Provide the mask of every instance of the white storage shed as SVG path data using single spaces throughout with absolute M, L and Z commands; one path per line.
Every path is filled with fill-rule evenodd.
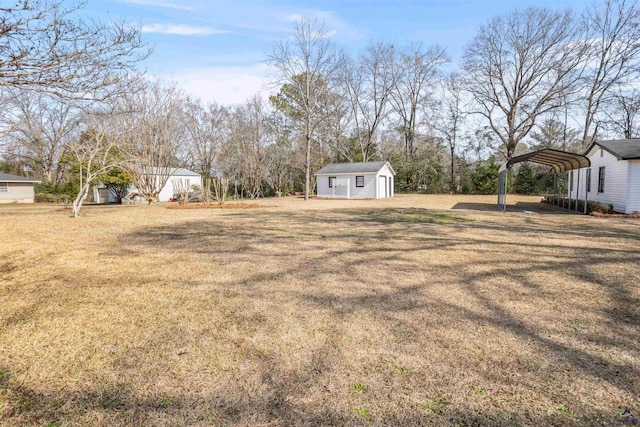
M 389 163 L 385 161 L 377 162 L 335 163 L 327 165 L 315 173 L 317 180 L 317 196 L 321 198 L 339 198 L 352 199 L 356 198 L 365 199 L 376 199 L 394 197 L 394 180 L 395 172 Z

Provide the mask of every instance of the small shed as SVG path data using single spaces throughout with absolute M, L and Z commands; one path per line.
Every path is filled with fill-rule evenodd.
M 34 203 L 34 183 L 40 183 L 41 181 L 16 175 L 0 172 L 0 203 Z
M 162 202 L 167 202 L 173 199 L 176 193 L 176 186 L 177 181 L 183 181 L 188 188 L 195 187 L 202 188 L 202 178 L 200 174 L 184 168 L 172 168 L 169 177 L 157 197 L 157 201 Z M 109 191 L 104 184 L 97 184 L 93 190 L 93 195 L 95 203 L 115 203 L 117 200 L 116 195 Z M 135 185 L 131 185 L 128 190 L 129 194 L 138 192 Z
M 357 198 L 364 199 L 368 198 L 375 199 L 394 197 L 394 180 L 395 172 L 388 161 L 374 162 L 334 163 L 325 166 L 315 173 L 317 180 L 317 196 L 321 198 L 341 198 L 352 199 Z
M 177 181 L 184 181 L 189 189 L 193 186 L 200 188 L 202 188 L 202 178 L 200 174 L 184 168 L 176 168 L 171 170 L 171 174 L 167 182 L 158 195 L 158 201 L 163 202 L 169 201 L 173 199 L 176 193 Z
M 629 214 L 640 210 L 640 139 L 622 139 L 614 140 L 594 141 L 585 152 L 591 163 L 590 168 L 584 168 L 580 171 L 571 172 L 568 191 L 570 196 L 584 198 L 586 194 L 589 200 L 613 205 L 613 209 L 617 212 Z M 586 185 L 578 185 L 579 176 L 586 179 Z

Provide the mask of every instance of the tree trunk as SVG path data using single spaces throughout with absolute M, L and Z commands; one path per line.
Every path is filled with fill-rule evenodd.
M 311 147 L 311 139 L 309 135 L 306 135 L 306 148 L 305 171 L 305 194 L 304 201 L 309 200 L 310 188 L 310 169 Z
M 451 157 L 451 174 L 450 172 L 451 185 L 450 189 L 452 193 L 456 193 L 457 191 L 455 183 L 455 161 L 454 154 L 455 148 L 452 144 L 450 147 Z
M 82 186 L 78 194 L 74 200 L 72 206 L 72 216 L 77 219 L 80 215 L 80 210 L 84 201 L 88 195 L 89 186 L 88 182 L 82 185 Z

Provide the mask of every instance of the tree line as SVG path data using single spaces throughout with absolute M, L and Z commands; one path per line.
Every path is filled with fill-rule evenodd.
M 224 184 L 234 196 L 254 198 L 295 193 L 311 196 L 314 186 L 313 173 L 328 162 L 389 160 L 396 171 L 396 191 L 487 193 L 493 191 L 497 164 L 523 152 L 546 147 L 581 152 L 596 138 L 633 138 L 637 136 L 640 94 L 636 88 L 640 66 L 640 9 L 636 1 L 616 0 L 593 1 L 580 13 L 533 7 L 515 10 L 484 22 L 467 46 L 458 67 L 453 66 L 444 46 L 373 41 L 353 55 L 336 45 L 322 22 L 304 18 L 294 21 L 291 33 L 274 44 L 266 60 L 273 70 L 274 94 L 266 99 L 256 95 L 241 105 L 207 104 L 181 91 L 175 83 L 153 80 L 137 72 L 138 65 L 151 53 L 138 29 L 121 23 L 103 23 L 83 20 L 77 12 L 84 5 L 51 0 L 21 0 L 13 7 L 0 9 L 4 29 L 0 37 L 0 100 L 3 110 L 0 170 L 41 178 L 40 192 L 73 194 L 76 215 L 94 183 L 102 182 L 119 195 L 133 182 L 141 197 L 153 202 L 175 167 L 187 167 L 203 175 L 204 202 L 210 201 L 212 185 Z M 530 183 L 532 171 L 525 169 L 516 191 L 540 191 Z

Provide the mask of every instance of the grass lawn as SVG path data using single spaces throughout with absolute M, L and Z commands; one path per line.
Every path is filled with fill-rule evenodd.
M 519 211 L 496 213 L 494 197 L 400 195 L 392 200 L 364 201 L 277 199 L 260 200 L 258 209 L 226 210 L 168 210 L 165 206 L 85 207 L 82 218 L 73 220 L 60 206 L 24 205 L 0 206 L 0 424 L 51 426 L 100 425 L 456 425 L 619 425 L 618 414 L 628 407 L 640 420 L 640 219 L 598 218 L 546 211 L 526 212 L 538 198 L 509 196 Z

